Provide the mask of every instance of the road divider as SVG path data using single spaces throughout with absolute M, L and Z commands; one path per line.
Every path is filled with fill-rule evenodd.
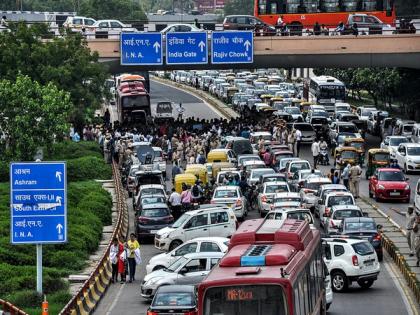
M 109 257 L 110 247 L 115 236 L 116 237 L 121 240 L 126 238 L 128 234 L 128 212 L 127 205 L 125 201 L 125 191 L 122 184 L 118 166 L 115 162 L 112 164 L 114 187 L 115 187 L 117 212 L 118 214 L 117 219 L 112 236 L 101 259 L 97 264 L 95 269 L 89 276 L 81 288 L 72 298 L 59 314 L 62 315 L 79 315 L 92 314 L 92 313 L 104 295 L 111 282 L 112 272 L 111 262 Z M 26 315 L 24 313 L 18 315 Z

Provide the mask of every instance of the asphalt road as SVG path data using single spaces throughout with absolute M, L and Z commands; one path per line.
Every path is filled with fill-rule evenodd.
M 401 287 L 398 281 L 400 277 L 399 273 L 394 272 L 395 267 L 389 258 L 385 257 L 379 277 L 373 286 L 367 290 L 360 289 L 357 285 L 353 285 L 347 293 L 335 294 L 333 303 L 328 314 L 365 314 L 398 315 L 412 314 L 403 298 L 405 287 Z M 148 303 L 140 297 L 140 285 L 145 273 L 145 266 L 150 258 L 160 252 L 153 247 L 152 241 L 141 245 L 141 252 L 143 263 L 137 267 L 136 279 L 133 283 L 115 284 L 111 285 L 103 299 L 95 311 L 96 314 L 105 315 L 134 314 L 146 314 Z M 157 82 L 151 81 L 152 103 L 162 100 L 181 101 L 186 109 L 185 115 L 199 115 L 204 118 L 209 118 L 209 115 L 218 115 L 212 109 L 195 97 L 174 88 L 170 88 Z M 389 209 L 393 207 L 406 208 L 407 204 L 398 204 L 380 203 L 380 208 L 391 215 L 398 223 L 403 223 L 402 217 Z M 312 159 L 309 146 L 304 146 L 301 151 L 301 157 L 312 162 Z M 130 227 L 132 232 L 134 225 L 134 213 L 131 207 L 131 200 L 127 200 L 130 211 Z M 361 185 L 362 194 L 368 196 L 367 181 L 363 179 Z M 378 143 L 378 139 L 368 138 L 369 146 L 374 146 Z M 417 176 L 410 176 L 410 182 L 413 187 L 417 181 Z M 250 212 L 249 218 L 259 218 L 257 211 Z M 328 173 L 330 167 L 322 165 L 321 169 Z

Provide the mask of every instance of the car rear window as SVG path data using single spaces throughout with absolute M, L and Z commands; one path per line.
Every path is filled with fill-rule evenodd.
M 238 197 L 237 190 L 217 190 L 214 197 L 217 198 L 236 198 Z
M 287 185 L 267 185 L 265 191 L 265 193 L 274 193 L 287 192 L 289 191 Z
M 358 243 L 352 244 L 352 246 L 355 252 L 359 255 L 363 256 L 370 255 L 374 253 L 374 250 L 370 243 L 366 242 L 362 242 Z
M 334 219 L 340 219 L 340 220 L 344 218 L 355 217 L 360 217 L 362 216 L 359 210 L 338 210 L 334 212 Z
M 152 305 L 153 306 L 160 306 L 158 307 L 167 306 L 194 306 L 195 304 L 195 299 L 193 294 L 192 293 L 184 292 L 166 292 L 162 293 L 158 293 L 154 299 Z
M 141 215 L 141 216 L 146 217 L 159 217 L 168 216 L 169 214 L 169 213 L 168 209 L 162 208 L 158 208 L 154 209 L 146 209 L 142 210 Z

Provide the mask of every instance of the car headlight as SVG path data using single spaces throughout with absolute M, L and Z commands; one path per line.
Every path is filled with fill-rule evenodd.
M 411 189 L 409 188 L 411 187 L 407 184 L 404 189 L 407 190 Z
M 378 189 L 384 190 L 386 188 L 384 186 L 379 184 L 378 187 Z
M 412 163 L 413 161 L 413 160 L 409 158 L 408 157 L 407 162 Z
M 161 235 L 161 239 L 165 239 L 169 237 L 169 233 L 165 233 Z
M 157 283 L 161 278 L 157 277 L 153 277 L 155 278 L 152 278 L 145 283 L 145 285 L 152 285 Z

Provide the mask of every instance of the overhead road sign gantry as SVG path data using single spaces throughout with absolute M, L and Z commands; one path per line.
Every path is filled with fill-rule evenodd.
M 253 31 L 221 31 L 219 32 L 212 32 L 211 45 L 212 43 L 211 52 L 211 63 L 216 64 L 226 64 L 249 63 L 253 63 Z
M 10 168 L 11 192 L 10 200 L 11 214 L 11 244 L 37 244 L 60 243 L 67 242 L 67 226 L 66 169 L 65 162 L 38 162 L 28 163 L 21 162 L 17 163 L 11 163 Z
M 208 64 L 207 32 L 203 31 L 204 32 L 182 32 L 166 33 L 166 64 Z
M 121 65 L 163 65 L 162 42 L 162 33 L 147 33 L 121 33 L 120 40 L 120 53 L 121 57 L 120 61 Z

